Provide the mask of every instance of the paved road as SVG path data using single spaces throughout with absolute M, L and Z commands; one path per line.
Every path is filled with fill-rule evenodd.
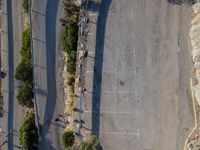
M 192 13 L 191 6 L 187 3 L 179 5 L 181 3 L 170 3 L 166 0 L 98 0 L 93 0 L 89 5 L 89 15 L 90 21 L 89 25 L 88 44 L 89 51 L 87 61 L 87 68 L 85 85 L 87 90 L 85 94 L 85 100 L 84 119 L 85 123 L 83 132 L 86 137 L 91 133 L 97 135 L 100 139 L 103 149 L 110 150 L 182 150 L 186 137 L 193 126 L 192 107 L 189 80 L 191 70 L 189 30 Z
M 23 108 L 19 106 L 17 101 L 16 98 L 17 88 L 18 84 L 14 78 L 14 70 L 17 66 L 19 62 L 20 55 L 21 41 L 21 35 L 23 30 L 22 11 L 22 5 L 21 0 L 17 0 L 13 1 L 9 0 L 7 1 L 3 0 L 2 3 L 3 10 L 2 19 L 3 24 L 2 27 L 3 31 L 5 32 L 3 37 L 2 46 L 3 46 L 1 51 L 2 53 L 2 67 L 7 73 L 6 77 L 4 78 L 2 83 L 3 93 L 5 103 L 5 107 L 7 106 L 9 108 L 5 108 L 5 120 L 3 121 L 2 130 L 5 133 L 13 129 L 16 131 L 18 131 L 23 121 Z M 13 147 L 20 147 L 18 142 L 19 140 L 17 134 L 17 132 L 14 132 L 13 136 L 8 136 L 8 149 L 10 150 L 15 148 Z M 7 128 L 4 127 L 7 126 Z
M 2 3 L 1 8 L 2 11 L 1 16 L 1 21 L 0 23 L 2 32 L 1 33 L 1 57 L 2 67 L 7 73 L 9 69 L 8 64 L 8 39 L 7 17 L 7 2 L 6 0 L 2 0 L 1 3 Z M 3 79 L 1 81 L 2 93 L 4 101 L 4 108 L 5 112 L 3 118 L 0 118 L 1 128 L 1 129 L 3 132 L 7 132 L 8 125 L 7 127 L 8 119 L 8 75 Z M 0 143 L 8 139 L 4 136 L 4 133 L 0 133 Z M 7 147 L 5 144 L 3 148 L 7 149 Z
M 32 11 L 33 35 L 34 58 L 35 74 L 36 84 L 35 82 L 36 88 L 36 94 L 37 104 L 39 115 L 39 121 L 41 124 L 42 141 L 39 145 L 39 149 L 58 150 L 63 149 L 61 142 L 61 135 L 64 131 L 64 125 L 63 121 L 61 122 L 55 122 L 55 118 L 64 113 L 64 103 L 60 95 L 59 86 L 57 83 L 57 78 L 59 78 L 57 72 L 58 71 L 57 66 L 57 55 L 59 47 L 60 31 L 60 24 L 59 19 L 61 18 L 63 9 L 62 8 L 62 1 L 58 0 L 59 1 L 51 0 L 42 0 L 44 1 L 37 0 L 33 0 Z M 62 120 L 64 118 L 59 118 Z

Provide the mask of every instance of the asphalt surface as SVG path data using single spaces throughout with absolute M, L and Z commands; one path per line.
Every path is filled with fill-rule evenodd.
M 2 10 L 1 17 L 1 23 L 0 21 L 1 29 L 1 58 L 2 68 L 8 73 L 9 68 L 8 65 L 8 36 L 7 19 L 7 2 L 6 0 L 2 0 L 1 3 L 1 12 Z M 7 127 L 8 119 L 8 76 L 7 74 L 5 78 L 1 80 L 1 85 L 3 98 L 4 104 L 3 108 L 4 110 L 4 114 L 0 121 L 1 125 L 1 132 L 0 137 L 1 143 L 7 140 L 7 139 L 4 134 L 5 133 L 7 132 L 8 126 Z M 6 148 L 5 149 L 8 147 L 5 145 L 4 144 L 2 148 Z
M 64 131 L 65 125 L 64 118 L 60 117 L 60 121 L 56 122 L 55 119 L 59 117 L 59 115 L 63 115 L 64 111 L 64 103 L 62 99 L 59 94 L 60 92 L 59 86 L 57 83 L 57 78 L 59 78 L 57 72 L 58 71 L 57 64 L 58 59 L 57 55 L 59 48 L 61 24 L 59 20 L 62 16 L 62 1 L 48 0 L 41 1 L 39 0 L 33 0 L 32 7 L 32 15 L 33 37 L 34 59 L 34 74 L 35 78 L 36 98 L 39 115 L 39 122 L 41 125 L 41 132 L 42 140 L 39 145 L 39 149 L 57 150 L 61 150 L 63 149 L 61 141 L 61 136 Z
M 14 71 L 18 64 L 20 59 L 21 37 L 23 29 L 22 10 L 22 4 L 20 0 L 17 0 L 13 1 L 9 0 L 7 1 L 3 0 L 2 3 L 2 12 L 1 16 L 2 22 L 2 27 L 3 37 L 1 42 L 2 46 L 1 53 L 2 63 L 2 67 L 6 75 L 4 79 L 2 79 L 2 92 L 4 99 L 4 117 L 0 120 L 2 120 L 2 137 L 1 142 L 5 141 L 3 140 L 8 140 L 8 144 L 4 146 L 4 149 L 8 149 L 11 150 L 16 148 L 20 148 L 18 136 L 18 131 L 23 121 L 24 116 L 23 118 L 24 111 L 23 113 L 23 108 L 19 106 L 17 101 L 16 98 L 18 84 L 14 78 Z M 5 136 L 12 129 L 14 130 L 13 134 L 10 134 L 7 139 Z
M 189 1 L 179 1 L 157 0 L 105 0 L 95 1 L 94 0 L 89 3 L 89 9 L 88 13 L 89 19 L 88 48 L 87 69 L 85 77 L 85 86 L 86 90 L 85 95 L 84 123 L 82 132 L 83 136 L 87 138 L 89 134 L 93 134 L 100 138 L 103 149 L 109 150 L 182 150 L 187 136 L 194 125 L 192 110 L 190 87 L 189 79 L 191 70 L 190 51 L 191 49 L 189 36 L 190 24 L 192 16 L 192 9 Z

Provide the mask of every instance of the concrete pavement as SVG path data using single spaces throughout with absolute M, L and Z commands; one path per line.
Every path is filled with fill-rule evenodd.
M 88 14 L 89 18 L 88 49 L 87 68 L 85 80 L 85 86 L 86 90 L 85 95 L 84 123 L 82 132 L 85 137 L 91 134 L 96 135 L 100 139 L 103 149 L 108 150 L 145 150 L 183 150 L 185 140 L 193 124 L 191 97 L 189 82 L 191 66 L 190 57 L 190 46 L 189 33 L 192 11 L 190 3 L 182 3 L 177 5 L 166 0 L 155 0 L 151 1 L 141 0 L 98 0 L 94 0 L 89 3 L 89 10 Z
M 19 144 L 18 134 L 17 132 L 19 129 L 23 120 L 23 108 L 19 106 L 17 100 L 16 101 L 16 96 L 18 84 L 14 78 L 14 71 L 19 62 L 19 58 L 21 45 L 21 38 L 23 26 L 22 15 L 22 4 L 20 0 L 12 1 L 11 0 L 7 1 L 3 0 L 2 3 L 2 8 L 3 8 L 1 16 L 2 22 L 2 28 L 4 36 L 3 35 L 2 42 L 2 47 L 1 52 L 2 56 L 2 67 L 5 71 L 7 73 L 5 78 L 2 81 L 2 86 L 5 105 L 9 108 L 5 108 L 5 118 L 2 119 L 3 123 L 2 128 L 2 132 L 6 133 L 12 129 L 15 131 L 13 135 L 14 136 L 10 135 L 8 137 L 8 147 L 4 149 L 8 149 L 7 148 L 10 150 L 14 149 L 14 147 L 20 147 Z M 5 136 L 5 134 L 2 135 Z
M 59 20 L 62 16 L 62 1 L 46 0 L 42 1 L 38 0 L 34 0 L 32 6 L 32 15 L 33 37 L 34 59 L 34 71 L 36 92 L 36 96 L 37 104 L 39 115 L 39 121 L 41 125 L 42 141 L 39 145 L 39 149 L 44 149 L 52 150 L 63 149 L 61 141 L 61 136 L 64 131 L 65 125 L 61 118 L 59 122 L 55 122 L 55 118 L 64 113 L 64 102 L 60 94 L 61 92 L 59 88 L 59 84 L 57 82 L 59 77 L 57 71 L 58 73 L 57 63 L 58 59 L 60 36 L 60 32 L 61 24 Z

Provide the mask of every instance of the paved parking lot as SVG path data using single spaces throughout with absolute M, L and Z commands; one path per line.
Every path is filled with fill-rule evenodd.
M 87 67 L 85 75 L 85 85 L 84 118 L 83 133 L 86 138 L 88 135 L 93 134 L 99 137 L 104 150 L 110 150 L 179 150 L 183 149 L 184 144 L 186 137 L 193 125 L 191 98 L 189 83 L 189 79 L 191 70 L 190 65 L 190 41 L 188 36 L 192 11 L 191 7 L 187 4 L 178 5 L 174 4 L 170 4 L 167 0 L 153 0 L 149 1 L 143 0 L 110 0 L 94 1 L 89 2 L 89 9 L 88 13 L 89 19 L 88 50 Z

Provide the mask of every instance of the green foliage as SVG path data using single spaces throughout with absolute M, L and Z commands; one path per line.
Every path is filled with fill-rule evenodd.
M 29 13 L 29 0 L 22 0 L 22 5 L 25 12 L 25 13 Z
M 68 76 L 67 79 L 67 85 L 70 86 L 74 86 L 75 80 L 74 76 Z
M 33 97 L 32 87 L 30 85 L 26 85 L 22 87 L 19 91 L 17 96 L 18 102 L 20 105 L 25 106 L 31 108 L 33 107 L 32 97 Z
M 65 52 L 67 52 L 68 55 L 71 51 L 78 49 L 77 48 L 78 32 L 78 28 L 77 23 L 68 23 L 64 28 L 63 34 L 62 37 L 62 45 Z
M 33 113 L 29 114 L 28 118 L 24 121 L 23 125 L 20 127 L 19 134 L 19 142 L 23 147 L 26 150 L 35 150 L 34 145 L 38 143 L 38 134 L 37 129 L 35 123 L 35 117 Z
M 66 21 L 69 22 L 77 22 L 79 13 L 79 7 L 76 6 L 73 1 L 69 0 L 65 0 L 64 3 L 64 8 L 66 15 Z
M 67 148 L 73 145 L 75 140 L 75 138 L 73 134 L 73 131 L 67 131 L 63 134 L 62 139 L 62 141 L 65 148 Z
M 31 54 L 30 39 L 30 28 L 26 29 L 22 34 L 22 47 L 20 52 L 22 57 L 22 59 L 28 61 L 26 60 L 31 60 Z
M 98 139 L 94 136 L 93 135 L 90 139 L 81 143 L 81 150 L 97 150 L 97 149 L 100 145 L 100 143 Z
M 25 61 L 21 61 L 23 62 L 19 63 L 18 67 L 16 69 L 15 73 L 15 77 L 16 79 L 26 83 L 32 84 L 32 77 L 33 79 L 32 74 L 32 66 L 31 62 Z

